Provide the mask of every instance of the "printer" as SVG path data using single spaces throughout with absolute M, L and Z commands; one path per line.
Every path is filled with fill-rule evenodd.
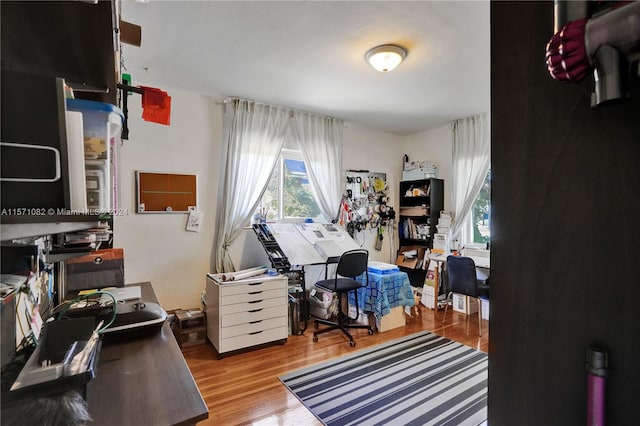
M 167 319 L 167 314 L 161 306 L 152 302 L 146 302 L 141 299 L 125 300 L 127 301 L 111 299 L 100 293 L 86 295 L 89 303 L 68 309 L 63 315 L 70 318 L 85 317 L 93 317 L 96 325 L 101 321 L 109 326 L 101 332 L 103 343 L 152 335 L 160 331 L 161 327 Z

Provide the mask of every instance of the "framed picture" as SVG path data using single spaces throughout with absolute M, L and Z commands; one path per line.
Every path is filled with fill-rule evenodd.
M 152 172 L 136 171 L 136 175 L 137 213 L 188 213 L 192 210 L 197 210 L 197 175 L 191 174 L 183 174 Z

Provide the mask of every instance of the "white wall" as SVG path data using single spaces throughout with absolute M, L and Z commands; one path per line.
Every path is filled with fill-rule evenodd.
M 129 119 L 130 137 L 120 148 L 119 162 L 120 172 L 120 208 L 127 209 L 129 214 L 114 218 L 114 246 L 125 248 L 125 275 L 127 283 L 150 281 L 164 309 L 184 308 L 199 305 L 200 294 L 204 288 L 205 274 L 211 271 L 213 239 L 217 198 L 222 130 L 222 108 L 210 98 L 163 87 L 172 97 L 171 126 L 166 126 L 142 121 L 139 94 L 129 97 Z M 186 214 L 136 214 L 135 185 L 135 170 L 198 174 L 198 207 L 205 213 L 200 233 L 185 232 Z M 403 137 L 367 129 L 350 123 L 345 126 L 344 137 L 343 167 L 347 169 L 364 169 L 387 174 L 391 203 L 397 208 L 397 184 L 401 175 L 402 156 L 399 148 L 403 142 Z M 251 230 L 240 236 L 229 250 L 238 269 L 268 263 L 266 255 Z M 376 231 L 364 231 L 359 235 L 374 260 L 389 261 L 396 245 L 389 247 L 391 239 L 386 233 L 381 251 L 374 250 Z
M 451 210 L 452 154 L 451 142 L 452 140 L 451 131 L 447 125 L 439 128 L 432 130 L 408 136 L 405 138 L 403 146 L 404 151 L 408 156 L 410 161 L 419 161 L 428 160 L 433 162 L 439 167 L 439 178 L 444 180 L 444 210 Z
M 128 210 L 128 214 L 114 218 L 114 246 L 125 248 L 125 275 L 127 284 L 150 280 L 162 306 L 166 309 L 200 306 L 200 295 L 204 288 L 206 273 L 211 271 L 222 132 L 222 107 L 211 98 L 163 87 L 172 97 L 171 126 L 166 126 L 142 121 L 139 95 L 129 96 L 129 119 L 130 137 L 120 148 L 120 207 Z M 405 137 L 373 130 L 348 122 L 344 130 L 343 165 L 345 169 L 366 170 L 386 173 L 391 204 L 398 210 L 398 183 L 402 178 L 403 154 L 407 153 L 411 159 L 436 161 L 440 169 L 440 177 L 445 179 L 445 209 L 449 200 L 446 182 L 450 180 L 451 170 L 450 137 L 448 127 Z M 198 174 L 198 208 L 205 213 L 200 233 L 185 232 L 186 214 L 136 214 L 135 186 L 135 170 Z M 242 234 L 230 248 L 232 258 L 238 269 L 269 263 L 267 257 L 251 230 Z M 372 260 L 392 262 L 397 248 L 397 234 L 394 229 L 393 239 L 385 230 L 382 251 L 375 250 L 376 231 L 367 230 L 360 233 L 359 240 L 364 239 L 363 247 L 370 251 Z M 318 271 L 312 270 L 307 273 L 308 280 L 315 280 Z
M 200 306 L 200 293 L 204 289 L 205 275 L 209 270 L 213 241 L 215 214 L 222 119 L 221 107 L 209 98 L 163 87 L 172 97 L 171 125 L 167 126 L 143 121 L 140 95 L 129 96 L 129 119 L 130 137 L 120 148 L 119 162 L 120 172 L 120 208 L 128 209 L 128 214 L 114 218 L 114 246 L 125 248 L 125 278 L 127 283 L 150 281 L 162 306 L 166 309 L 184 308 Z M 187 214 L 136 214 L 135 187 L 135 170 L 162 172 L 198 174 L 198 208 L 205 213 L 200 233 L 185 231 Z
M 343 163 L 343 169 L 366 170 L 373 172 L 386 173 L 390 203 L 398 213 L 398 183 L 401 178 L 402 164 L 403 160 L 402 151 L 403 138 L 400 136 L 369 129 L 353 123 L 347 123 L 344 130 Z M 371 260 L 387 262 L 394 261 L 397 247 L 397 232 L 394 232 L 394 242 L 393 247 L 388 246 L 392 240 L 385 229 L 382 248 L 380 251 L 375 250 L 376 230 L 365 230 L 358 235 L 359 239 L 365 238 L 363 247 L 369 250 Z

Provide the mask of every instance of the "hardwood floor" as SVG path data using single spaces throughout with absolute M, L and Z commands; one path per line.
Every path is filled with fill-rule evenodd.
M 322 425 L 276 378 L 284 373 L 420 331 L 427 330 L 485 352 L 488 350 L 488 322 L 483 319 L 483 335 L 479 338 L 477 313 L 468 316 L 449 310 L 445 324 L 441 324 L 443 311 L 436 312 L 420 305 L 419 315 L 407 319 L 406 326 L 370 335 L 364 330 L 354 330 L 353 334 L 357 343 L 354 348 L 350 347 L 346 338 L 337 331 L 321 335 L 315 344 L 312 340 L 312 321 L 303 335 L 290 336 L 286 344 L 268 346 L 218 359 L 216 351 L 210 343 L 184 348 L 183 354 L 209 409 L 209 418 L 198 425 Z

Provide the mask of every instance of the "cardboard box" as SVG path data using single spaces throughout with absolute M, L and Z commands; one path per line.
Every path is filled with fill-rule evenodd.
M 370 325 L 375 325 L 375 328 L 380 332 L 386 331 L 406 325 L 406 319 L 404 311 L 404 306 L 398 306 L 391 309 L 390 313 L 383 316 L 381 320 L 377 321 L 373 313 L 366 313 L 360 310 L 358 318 L 354 321 L 359 324 Z M 354 318 L 356 314 L 355 306 L 349 305 L 349 317 Z
M 178 329 L 183 331 L 195 328 L 202 327 L 206 326 L 205 319 L 205 314 L 198 308 L 193 308 L 186 310 L 175 310 L 176 324 Z
M 206 340 L 206 327 L 198 327 L 182 331 L 178 330 L 179 329 L 174 330 L 174 334 L 178 343 L 181 348 L 195 345 L 200 344 L 204 344 Z
M 376 324 L 378 331 L 381 332 L 387 331 L 395 328 L 404 326 L 406 324 L 406 320 L 404 310 L 404 306 L 398 306 L 393 308 L 392 308 L 389 314 L 382 317 L 380 324 Z
M 428 210 L 426 206 L 410 206 L 406 207 L 400 207 L 400 215 L 405 216 L 424 216 L 428 215 Z
M 424 246 L 413 245 L 411 246 L 404 246 L 400 247 L 396 261 L 397 265 L 412 269 L 415 269 L 423 265 L 423 261 L 425 257 L 425 253 L 426 247 Z M 405 257 L 403 253 L 415 250 L 418 254 L 414 257 Z
M 478 309 L 478 299 L 454 293 L 453 296 L 453 310 L 467 315 L 477 313 Z

